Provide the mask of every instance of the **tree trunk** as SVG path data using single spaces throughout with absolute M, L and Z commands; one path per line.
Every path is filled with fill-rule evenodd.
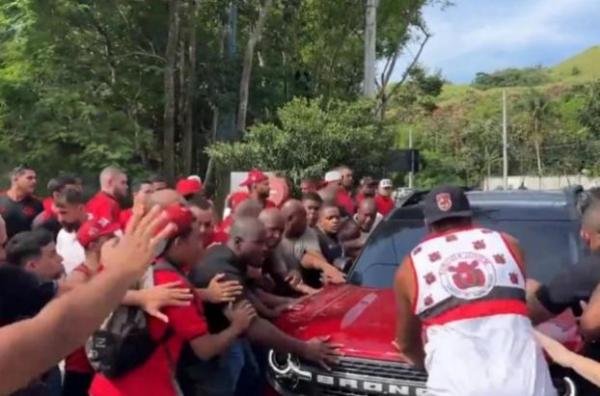
M 239 133 L 245 131 L 246 127 L 246 122 L 248 103 L 250 78 L 252 69 L 255 46 L 260 40 L 264 27 L 268 13 L 272 5 L 272 0 L 265 0 L 264 4 L 260 7 L 258 19 L 250 34 L 246 48 L 244 57 L 241 81 L 240 80 L 238 114 L 236 128 Z
M 192 173 L 194 138 L 194 116 L 193 112 L 196 96 L 195 92 L 196 86 L 197 41 L 196 34 L 196 25 L 200 7 L 200 0 L 190 0 L 191 9 L 190 18 L 188 25 L 189 33 L 189 41 L 185 52 L 188 60 L 187 75 L 187 83 L 185 89 L 185 108 L 183 109 L 185 122 L 183 128 L 182 146 L 183 166 L 183 170 L 186 175 Z
M 164 93 L 165 97 L 164 108 L 164 125 L 163 148 L 163 167 L 164 175 L 169 181 L 173 181 L 175 177 L 175 108 L 176 104 L 175 89 L 175 79 L 177 59 L 177 51 L 178 39 L 180 27 L 179 12 L 180 5 L 178 0 L 169 0 L 169 24 L 168 37 L 166 51 L 166 63 L 164 73 Z
M 540 177 L 542 177 L 543 173 L 542 161 L 541 156 L 541 145 L 539 141 L 540 140 L 535 140 L 534 144 L 535 146 L 535 150 L 537 163 L 538 175 Z

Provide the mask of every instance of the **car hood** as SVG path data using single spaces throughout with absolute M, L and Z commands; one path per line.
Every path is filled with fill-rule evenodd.
M 341 352 L 345 355 L 370 359 L 400 361 L 404 360 L 391 343 L 395 339 L 396 316 L 393 289 L 380 289 L 366 288 L 347 284 L 339 286 L 331 286 L 312 296 L 302 298 L 295 306 L 293 310 L 287 312 L 277 319 L 276 325 L 289 335 L 306 340 L 314 337 L 329 336 L 332 342 L 343 344 Z M 539 330 L 557 339 L 571 349 L 580 349 L 581 341 L 574 316 L 569 311 L 539 326 Z
M 301 339 L 308 339 L 319 336 L 329 336 L 332 341 L 343 345 L 342 351 L 344 355 L 387 360 L 402 360 L 392 345 L 395 329 L 395 307 L 392 289 L 378 289 L 364 288 L 352 285 L 329 286 L 315 295 L 301 299 L 299 303 L 294 306 L 294 310 L 286 312 L 275 323 L 286 333 Z

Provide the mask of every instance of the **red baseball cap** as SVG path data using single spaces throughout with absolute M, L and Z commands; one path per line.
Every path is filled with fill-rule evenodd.
M 200 180 L 193 178 L 195 179 L 182 179 L 177 182 L 176 187 L 176 191 L 183 196 L 186 196 L 198 193 L 200 193 L 202 189 L 202 184 Z
M 179 203 L 175 203 L 163 208 L 166 217 L 164 225 L 160 228 L 158 232 L 169 223 L 173 223 L 177 229 L 168 238 L 175 238 L 189 231 L 191 228 L 194 220 L 193 215 L 189 208 Z
M 243 181 L 240 185 L 240 186 L 245 187 L 243 186 L 248 187 L 252 185 L 263 181 L 268 179 L 268 176 L 258 169 L 252 169 L 248 172 L 246 180 Z
M 107 219 L 101 218 L 102 219 L 90 220 L 83 223 L 80 227 L 77 233 L 77 240 L 85 250 L 93 242 L 104 236 L 113 236 L 115 232 L 121 229 L 120 223 L 116 222 L 111 223 Z

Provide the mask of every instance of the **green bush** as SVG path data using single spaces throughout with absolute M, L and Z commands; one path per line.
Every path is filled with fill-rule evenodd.
M 325 171 L 337 165 L 345 164 L 353 168 L 358 176 L 365 174 L 381 175 L 389 153 L 393 148 L 394 135 L 392 131 L 376 123 L 373 113 L 373 103 L 369 101 L 346 102 L 335 100 L 323 107 L 321 99 L 314 100 L 294 99 L 278 111 L 277 124 L 271 123 L 259 124 L 251 128 L 240 142 L 219 142 L 212 145 L 206 150 L 222 170 L 245 170 L 252 167 L 283 172 L 296 183 L 302 178 L 307 177 L 322 176 Z

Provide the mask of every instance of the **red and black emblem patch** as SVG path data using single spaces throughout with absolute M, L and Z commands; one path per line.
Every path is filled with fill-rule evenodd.
M 430 272 L 424 276 L 424 278 L 425 282 L 429 285 L 433 284 L 436 280 L 436 276 L 432 273 Z

